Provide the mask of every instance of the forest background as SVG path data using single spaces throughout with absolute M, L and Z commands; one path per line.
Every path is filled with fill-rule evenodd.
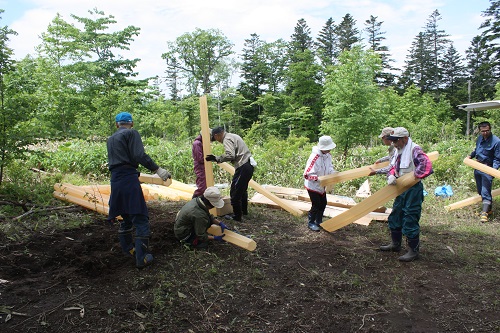
M 27 209 L 21 202 L 51 203 L 52 184 L 70 175 L 75 183 L 108 182 L 105 139 L 115 131 L 114 117 L 118 112 L 127 111 L 133 114 L 136 128 L 143 137 L 147 152 L 162 166 L 170 170 L 176 180 L 193 183 L 191 144 L 200 131 L 199 96 L 208 95 L 210 126 L 225 126 L 228 131 L 241 135 L 250 147 L 259 164 L 255 177 L 256 182 L 301 188 L 301 169 L 319 135 L 331 135 L 338 146 L 333 152 L 336 169 L 341 171 L 369 164 L 387 152 L 376 137 L 384 126 L 404 126 L 409 130 L 413 139 L 427 151 L 438 150 L 442 156 L 435 164 L 434 184 L 450 183 L 469 194 L 474 191 L 473 173 L 460 162 L 473 148 L 473 135 L 466 136 L 467 113 L 457 109 L 457 104 L 498 99 L 500 1 L 491 1 L 491 6 L 483 11 L 484 20 L 464 56 L 459 54 L 445 31 L 439 28 L 440 13 L 435 9 L 414 39 L 402 69 L 393 68 L 390 50 L 384 44 L 383 22 L 372 16 L 364 22 L 368 40 L 363 40 L 352 16 L 347 13 L 338 24 L 329 19 L 315 37 L 304 19 L 299 19 L 290 38 L 265 43 L 257 34 L 249 35 L 241 55 L 234 55 L 233 43 L 218 29 L 198 29 L 170 41 L 162 57 L 165 61 L 165 75 L 139 80 L 134 70 L 139 59 L 126 59 L 120 55 L 140 33 L 140 27 L 129 26 L 122 30 L 113 30 L 114 17 L 96 9 L 89 10 L 88 18 L 72 15 L 69 20 L 57 15 L 42 35 L 36 53 L 18 61 L 13 60 L 16 51 L 9 47 L 9 38 L 17 33 L 5 25 L 0 31 L 0 192 L 4 201 L 17 204 L 2 206 L 2 218 L 14 215 L 16 210 Z M 471 113 L 471 123 L 489 119 L 494 129 L 500 127 L 500 115 L 495 111 Z M 339 185 L 335 192 L 349 195 L 360 185 L 361 180 Z M 228 181 L 228 175 L 216 169 L 216 181 Z M 236 87 L 230 85 L 236 73 L 241 77 Z M 32 169 L 48 172 L 49 177 L 33 174 Z M 167 95 L 159 88 L 162 83 L 168 87 Z M 216 152 L 220 145 L 213 145 Z

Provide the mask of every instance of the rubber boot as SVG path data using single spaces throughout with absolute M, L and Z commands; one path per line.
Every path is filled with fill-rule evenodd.
M 318 227 L 319 229 L 321 228 L 320 225 L 323 221 L 323 213 L 317 213 L 315 221 L 315 223 Z
M 391 228 L 391 243 L 387 245 L 383 245 L 379 247 L 381 251 L 388 251 L 399 252 L 401 249 L 402 235 L 402 231 L 400 230 L 392 230 Z
M 482 211 L 480 215 L 480 221 L 483 223 L 488 222 L 488 215 L 491 214 L 491 204 L 485 203 L 483 203 L 482 207 Z
M 399 261 L 406 262 L 410 262 L 415 260 L 418 259 L 419 255 L 419 238 L 418 236 L 415 238 L 407 238 L 408 252 L 404 255 L 400 257 L 399 256 Z
M 140 269 L 152 263 L 153 259 L 153 257 L 148 251 L 149 239 L 147 238 L 136 238 L 135 243 L 136 266 L 136 267 Z
M 133 242 L 132 231 L 132 229 L 124 231 L 119 230 L 119 239 L 122 250 L 122 252 L 126 255 L 131 256 L 135 256 L 135 250 Z
M 319 231 L 320 229 L 318 225 L 316 223 L 316 218 L 314 213 L 313 215 L 310 211 L 308 214 L 308 226 L 310 230 L 315 231 Z

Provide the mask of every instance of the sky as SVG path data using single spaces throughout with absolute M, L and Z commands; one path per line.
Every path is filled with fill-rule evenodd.
M 141 28 L 140 35 L 135 37 L 129 51 L 118 52 L 125 58 L 132 59 L 141 58 L 136 69 L 139 79 L 158 75 L 163 77 L 166 65 L 160 54 L 167 52 L 167 41 L 173 41 L 182 34 L 193 32 L 196 28 L 205 29 L 219 29 L 234 45 L 235 55 L 241 55 L 245 39 L 249 39 L 251 34 L 256 33 L 265 42 L 272 42 L 280 38 L 288 41 L 299 19 L 305 19 L 314 40 L 330 16 L 337 25 L 348 12 L 357 21 L 357 27 L 361 32 L 365 27 L 364 22 L 372 15 L 382 22 L 381 31 L 385 32 L 383 45 L 388 46 L 396 67 L 403 67 L 405 58 L 416 35 L 423 30 L 431 14 L 437 9 L 442 16 L 437 26 L 446 32 L 456 48 L 464 57 L 473 37 L 480 33 L 479 26 L 485 20 L 480 14 L 490 6 L 490 0 L 269 0 L 99 0 L 0 0 L 0 9 L 4 10 L 0 22 L 0 26 L 7 26 L 19 34 L 10 38 L 9 46 L 14 50 L 14 58 L 21 59 L 28 54 L 35 55 L 35 48 L 41 41 L 39 36 L 45 31 L 58 12 L 68 23 L 76 23 L 71 14 L 81 17 L 90 17 L 89 10 L 96 8 L 108 15 L 113 15 L 117 23 L 111 27 L 115 30 L 121 30 L 130 25 Z M 366 33 L 361 36 L 366 39 Z

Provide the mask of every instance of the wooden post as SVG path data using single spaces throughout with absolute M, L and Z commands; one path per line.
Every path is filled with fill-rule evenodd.
M 496 178 L 500 178 L 500 171 L 488 166 L 470 158 L 464 158 L 463 163 L 473 168 L 483 172 Z
M 353 222 L 369 213 L 405 191 L 417 183 L 421 179 L 415 179 L 413 171 L 397 179 L 396 185 L 387 185 L 372 195 L 345 212 L 319 224 L 327 231 L 331 232 L 343 227 Z
M 446 211 L 456 210 L 457 209 L 477 203 L 481 202 L 483 198 L 479 195 L 475 195 L 466 199 L 453 203 L 444 207 Z M 500 195 L 500 189 L 496 189 L 492 191 L 492 197 L 495 197 Z
M 152 175 L 143 173 L 141 173 L 139 177 L 139 181 L 144 183 L 160 185 L 164 186 L 168 186 L 172 183 L 172 179 L 168 179 L 164 181 L 157 175 L 156 174 Z
M 204 158 L 211 153 L 211 148 L 210 133 L 208 113 L 207 97 L 205 95 L 200 97 L 200 117 L 202 137 L 203 152 Z M 205 169 L 206 183 L 207 187 L 214 186 L 214 181 L 212 161 L 204 163 Z
M 302 216 L 303 212 L 288 204 L 282 200 L 274 194 L 264 188 L 253 180 L 250 180 L 249 185 L 251 187 L 271 200 L 287 211 L 296 216 Z M 234 176 L 235 171 L 234 167 L 225 162 L 217 164 L 217 165 Z
M 225 241 L 233 244 L 245 249 L 249 251 L 254 251 L 256 248 L 256 243 L 254 240 L 227 229 L 224 232 L 225 236 L 223 238 Z M 214 224 L 206 231 L 215 236 L 222 235 L 220 226 Z
M 321 186 L 326 186 L 337 183 L 351 180 L 363 177 L 369 175 L 371 171 L 370 166 L 376 170 L 388 165 L 389 162 L 383 162 L 383 163 L 371 165 L 336 173 L 331 175 L 320 176 L 319 178 Z M 436 160 L 439 156 L 439 153 L 436 151 L 427 154 L 429 158 L 432 161 Z

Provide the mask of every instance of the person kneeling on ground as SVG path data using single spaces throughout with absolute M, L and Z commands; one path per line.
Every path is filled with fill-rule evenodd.
M 178 213 L 176 217 L 174 228 L 174 233 L 177 239 L 182 243 L 190 245 L 193 248 L 206 248 L 209 240 L 223 241 L 224 234 L 217 236 L 208 235 L 207 231 L 213 223 L 220 226 L 222 232 L 229 228 L 223 223 L 210 214 L 209 210 L 215 207 L 220 208 L 224 207 L 224 202 L 219 191 L 216 187 L 208 187 L 201 196 L 194 198 L 184 205 Z

